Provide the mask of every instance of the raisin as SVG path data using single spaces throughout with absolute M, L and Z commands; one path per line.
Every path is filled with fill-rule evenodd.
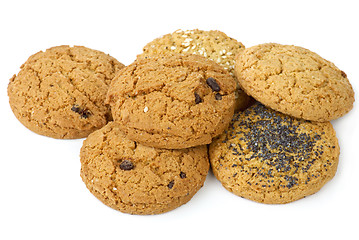
M 346 73 L 343 71 L 341 71 L 341 75 L 345 78 L 347 77 Z
M 79 117 L 86 119 L 91 115 L 91 112 L 88 110 L 82 110 L 80 114 L 81 116 Z
M 167 186 L 169 189 L 172 189 L 174 185 L 174 180 L 172 180 L 172 182 L 171 180 Z
M 82 109 L 78 104 L 74 104 L 71 109 L 73 111 L 76 113 L 80 114 L 80 118 L 82 118 L 87 119 L 91 114 L 91 112 L 90 111 L 86 109 Z
M 120 164 L 120 169 L 123 170 L 127 170 L 125 171 L 129 170 L 132 170 L 134 167 L 134 165 L 131 161 L 127 160 L 123 160 Z
M 217 82 L 214 78 L 210 77 L 208 78 L 207 78 L 206 82 L 207 84 L 213 91 L 218 92 L 220 91 L 220 88 Z
M 79 105 L 76 104 L 72 106 L 71 110 L 77 113 L 79 113 L 81 110 L 79 106 Z
M 196 93 L 194 93 L 195 97 L 195 103 L 198 104 L 202 102 L 202 100 L 200 96 Z

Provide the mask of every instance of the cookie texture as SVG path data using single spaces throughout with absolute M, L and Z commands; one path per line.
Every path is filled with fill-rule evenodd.
M 166 53 L 187 53 L 200 55 L 214 61 L 229 71 L 232 76 L 234 76 L 234 69 L 235 57 L 243 51 L 245 47 L 242 43 L 228 36 L 223 32 L 215 30 L 207 31 L 195 29 L 193 30 L 178 30 L 170 34 L 167 34 L 148 43 L 143 49 L 143 53 L 138 56 L 143 57 Z M 243 110 L 251 103 L 251 99 L 237 84 L 236 99 L 236 110 Z
M 22 65 L 19 73 L 11 78 L 8 87 L 9 102 L 12 110 L 15 115 L 20 122 L 29 129 L 36 133 L 54 138 L 63 139 L 69 139 L 86 137 L 91 132 L 104 126 L 111 117 L 110 109 L 104 103 L 109 85 L 115 75 L 124 65 L 119 62 L 114 58 L 102 52 L 84 47 L 80 46 L 58 46 L 46 50 L 45 52 L 41 51 L 33 55 Z
M 345 73 L 339 69 L 332 63 L 324 59 L 317 54 L 301 47 L 271 43 L 254 46 L 244 50 L 237 58 L 235 69 L 236 76 L 242 88 L 250 95 L 260 102 L 273 109 L 292 116 L 309 120 L 322 122 L 332 120 L 340 117 L 352 109 L 354 100 L 354 93 L 351 85 Z
M 288 116 L 270 109 L 261 104 L 257 103 L 244 111 L 235 115 L 229 127 L 224 133 L 214 140 L 209 149 L 211 166 L 215 176 L 226 189 L 239 196 L 258 202 L 270 204 L 280 204 L 294 201 L 315 193 L 336 174 L 339 156 L 339 147 L 335 132 L 330 122 L 312 122 Z
M 172 150 L 158 149 L 144 146 L 128 139 L 124 133 L 120 131 L 118 123 L 110 122 L 103 128 L 94 132 L 85 140 L 81 149 L 81 176 L 89 191 L 105 204 L 112 208 L 125 213 L 136 214 L 157 214 L 166 212 L 176 208 L 188 202 L 193 196 L 203 185 L 209 169 L 208 155 L 206 146 L 177 150 Z
M 108 94 L 107 102 L 110 103 L 114 120 L 120 123 L 120 127 L 130 139 L 145 145 L 159 148 L 176 149 L 191 147 L 210 143 L 214 137 L 222 133 L 229 123 L 234 113 L 234 100 L 235 82 L 228 72 L 212 61 L 200 56 L 188 54 L 187 55 L 176 54 L 172 55 L 158 55 L 144 59 L 140 58 L 125 68 L 116 76 L 111 84 Z

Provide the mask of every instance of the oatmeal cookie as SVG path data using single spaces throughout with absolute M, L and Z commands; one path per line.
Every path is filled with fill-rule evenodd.
M 19 73 L 11 78 L 8 87 L 9 102 L 12 110 L 15 115 L 20 122 L 29 129 L 36 133 L 54 138 L 63 139 L 70 139 L 86 137 L 91 132 L 104 126 L 111 117 L 110 109 L 104 103 L 109 84 L 115 75 L 124 65 L 119 62 L 114 58 L 102 52 L 79 46 L 58 46 L 46 50 L 45 52 L 41 51 L 33 55 L 22 65 Z

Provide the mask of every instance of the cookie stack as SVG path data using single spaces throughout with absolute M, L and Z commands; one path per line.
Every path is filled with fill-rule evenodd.
M 335 175 L 339 158 L 339 147 L 335 132 L 329 121 L 340 117 L 351 110 L 354 100 L 354 93 L 345 73 L 337 68 L 334 64 L 322 58 L 318 55 L 306 49 L 299 47 L 271 43 L 255 46 L 247 49 L 237 56 L 235 67 L 235 73 L 240 85 L 248 95 L 259 101 L 243 112 L 235 114 L 229 128 L 210 145 L 210 159 L 213 171 L 215 175 L 226 189 L 240 196 L 262 203 L 286 203 L 294 201 L 316 192 Z
M 339 155 L 339 146 L 330 120 L 340 117 L 351 109 L 354 101 L 354 94 L 346 75 L 330 62 L 304 48 L 274 44 L 264 44 L 245 49 L 243 44 L 219 31 L 178 30 L 173 33 L 165 35 L 147 44 L 134 62 L 126 67 L 115 59 L 101 52 L 82 47 L 60 46 L 35 54 L 22 66 L 19 74 L 11 79 L 8 90 L 11 107 L 16 117 L 30 130 L 43 135 L 56 138 L 79 138 L 88 136 L 81 149 L 81 176 L 88 189 L 105 204 L 119 211 L 134 214 L 157 214 L 169 211 L 189 201 L 203 185 L 210 165 L 215 175 L 225 188 L 238 195 L 258 202 L 269 203 L 288 203 L 314 193 L 333 177 L 336 171 Z

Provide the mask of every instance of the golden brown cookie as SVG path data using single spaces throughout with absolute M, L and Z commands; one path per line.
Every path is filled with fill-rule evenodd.
M 136 214 L 157 214 L 166 212 L 176 208 L 188 202 L 193 196 L 203 185 L 209 169 L 208 155 L 206 146 L 177 150 L 169 150 L 147 147 L 127 139 L 125 134 L 121 132 L 118 126 L 115 122 L 110 122 L 103 128 L 94 132 L 85 140 L 81 149 L 81 176 L 88 189 L 100 200 L 105 204 L 112 208 L 125 213 Z
M 18 120 L 29 129 L 36 133 L 50 137 L 62 139 L 69 139 L 86 137 L 91 132 L 104 126 L 111 117 L 110 109 L 104 103 L 109 84 L 115 75 L 124 65 L 112 57 L 102 52 L 79 46 L 59 46 L 48 49 L 44 52 L 41 51 L 33 55 L 22 65 L 19 73 L 11 78 L 8 87 L 8 95 L 11 108 Z
M 212 61 L 200 56 L 188 54 L 187 55 L 176 54 L 172 55 L 158 55 L 145 59 L 141 58 L 122 70 L 114 79 L 109 89 L 107 101 L 110 103 L 114 120 L 120 123 L 120 128 L 128 134 L 128 138 L 144 145 L 160 148 L 175 149 L 184 148 L 211 143 L 213 137 L 222 133 L 229 123 L 234 112 L 234 101 L 235 81 L 226 70 Z
M 354 93 L 351 85 L 345 73 L 339 69 L 332 63 L 324 59 L 315 53 L 301 47 L 269 43 L 255 46 L 244 50 L 242 54 L 238 55 L 235 67 L 235 73 L 242 88 L 250 95 L 263 104 L 273 109 L 292 116 L 308 120 L 324 122 L 335 119 L 343 115 L 352 109 L 354 100 Z
M 209 150 L 211 166 L 214 174 L 226 189 L 239 196 L 258 202 L 272 204 L 288 203 L 315 193 L 336 174 L 339 156 L 339 147 L 335 132 L 330 122 L 312 122 L 291 117 L 275 111 L 257 103 L 243 112 L 235 115 L 228 129 L 212 142 Z
M 143 57 L 166 53 L 185 53 L 201 55 L 216 62 L 230 72 L 231 75 L 234 76 L 234 69 L 235 57 L 245 49 L 244 45 L 236 40 L 228 36 L 224 33 L 216 30 L 206 31 L 196 29 L 192 30 L 178 30 L 170 34 L 167 34 L 148 43 L 143 49 L 143 53 L 138 56 Z M 237 83 L 236 102 L 236 110 L 243 110 L 251 103 L 251 98 L 240 89 Z

